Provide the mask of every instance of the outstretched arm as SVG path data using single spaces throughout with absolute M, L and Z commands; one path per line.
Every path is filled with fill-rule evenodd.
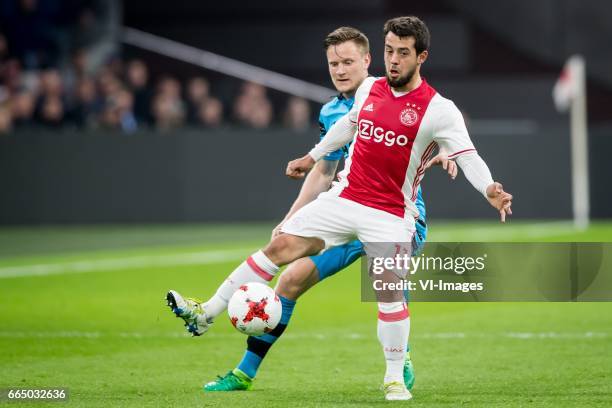
M 434 133 L 434 139 L 444 151 L 450 152 L 447 157 L 455 160 L 470 182 L 488 201 L 500 214 L 501 221 L 505 222 L 506 215 L 511 215 L 512 195 L 504 191 L 500 183 L 494 182 L 488 167 L 484 161 L 477 153 L 467 131 L 462 114 L 452 102 L 448 101 L 442 105 L 437 118 L 437 126 Z
M 505 222 L 506 215 L 512 215 L 511 207 L 513 196 L 503 190 L 503 186 L 499 182 L 494 182 L 488 167 L 482 158 L 475 152 L 462 155 L 456 158 L 457 163 L 464 173 L 466 177 L 474 187 L 477 190 L 483 194 L 490 204 L 499 211 L 501 221 Z

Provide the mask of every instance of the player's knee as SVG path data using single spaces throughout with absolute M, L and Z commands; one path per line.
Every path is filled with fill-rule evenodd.
M 277 265 L 280 265 L 284 260 L 290 247 L 289 237 L 286 235 L 279 235 L 272 240 L 263 250 L 264 253 L 271 261 Z
M 305 238 L 294 236 L 287 234 L 282 234 L 273 239 L 263 250 L 264 254 L 275 264 L 281 266 L 307 255 L 315 253 L 323 249 L 324 243 L 322 240 L 309 238 Z
M 290 299 L 295 300 L 311 286 L 317 282 L 315 278 L 312 274 L 315 272 L 313 263 L 307 257 L 293 262 L 280 276 L 275 290 L 280 295 Z
M 275 288 L 276 293 L 284 297 L 292 300 L 296 300 L 299 296 L 301 292 L 301 286 L 299 281 L 296 276 L 295 276 L 290 273 L 283 273 L 279 278 L 276 289 Z
M 379 312 L 384 313 L 393 313 L 400 312 L 404 310 L 407 310 L 407 306 L 405 302 L 378 302 L 378 308 Z

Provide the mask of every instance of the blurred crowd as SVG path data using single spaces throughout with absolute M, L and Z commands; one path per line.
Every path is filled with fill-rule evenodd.
M 203 75 L 180 79 L 171 75 L 158 75 L 154 79 L 146 62 L 140 59 L 124 59 L 119 56 L 116 40 L 112 34 L 106 35 L 99 16 L 112 14 L 108 10 L 113 1 L 89 0 L 73 0 L 73 17 L 60 24 L 54 15 L 66 15 L 62 10 L 52 8 L 53 1 L 40 3 L 36 0 L 8 0 L 0 5 L 0 133 L 32 127 L 106 129 L 130 133 L 147 127 L 165 131 L 187 126 L 210 128 L 231 125 L 261 128 L 282 124 L 292 129 L 303 130 L 313 125 L 312 111 L 307 100 L 290 96 L 276 111 L 266 88 L 256 83 L 244 82 L 236 95 L 222 99 L 211 94 L 209 81 Z
M 83 57 L 77 54 L 68 70 L 63 70 L 53 67 L 36 70 L 24 70 L 18 60 L 10 59 L 2 62 L 0 68 L 0 132 L 30 127 L 65 127 L 99 129 L 115 129 L 128 133 L 145 128 L 169 130 L 184 126 L 214 128 L 229 124 L 257 128 L 264 128 L 281 123 L 292 129 L 303 130 L 312 125 L 310 104 L 302 98 L 291 97 L 287 100 L 282 116 L 275 117 L 274 109 L 265 87 L 251 82 L 243 83 L 237 96 L 229 106 L 211 94 L 209 81 L 204 76 L 196 76 L 182 82 L 170 75 L 161 76 L 154 84 L 150 79 L 148 67 L 142 60 L 134 59 L 124 63 L 119 58 L 105 65 L 94 75 L 85 73 Z M 0 35 L 0 55 L 3 40 Z

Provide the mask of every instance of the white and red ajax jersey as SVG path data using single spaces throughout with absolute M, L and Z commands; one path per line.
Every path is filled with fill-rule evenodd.
M 424 174 L 424 166 L 438 145 L 444 148 L 450 159 L 475 150 L 467 131 L 462 115 L 453 102 L 439 95 L 424 79 L 419 87 L 405 94 L 394 94 L 384 77 L 379 79 L 370 77 L 366 79 L 357 92 L 355 104 L 348 117 L 358 127 L 344 169 L 339 175 L 339 181 L 333 189 L 339 196 L 367 206 L 385 211 L 403 218 L 407 216 L 418 217 L 418 212 L 414 204 L 419 184 Z

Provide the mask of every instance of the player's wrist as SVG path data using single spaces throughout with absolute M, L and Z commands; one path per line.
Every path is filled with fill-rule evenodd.
M 304 158 L 307 158 L 311 160 L 313 165 L 318 161 L 324 156 L 324 152 L 320 151 L 317 147 L 319 146 L 315 146 L 313 149 L 304 156 Z
M 494 196 L 494 194 L 496 187 L 496 183 L 495 181 L 491 181 L 486 183 L 486 187 L 484 189 L 484 196 L 488 198 Z

